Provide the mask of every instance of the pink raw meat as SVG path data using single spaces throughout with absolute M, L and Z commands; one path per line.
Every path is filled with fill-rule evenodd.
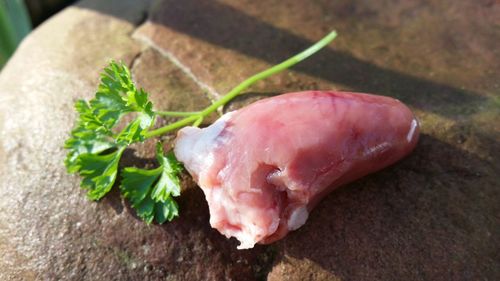
M 175 147 L 175 155 L 181 161 L 203 190 L 209 205 L 211 225 L 227 237 L 236 237 L 241 243 L 239 249 L 251 248 L 257 243 L 269 243 L 282 238 L 290 231 L 297 229 L 305 223 L 311 210 L 320 199 L 337 187 L 392 164 L 406 155 L 415 147 L 419 133 L 418 123 L 411 111 L 402 103 L 392 98 L 358 93 L 310 91 L 282 95 L 261 100 L 239 110 L 226 114 L 207 128 L 186 127 L 179 131 Z

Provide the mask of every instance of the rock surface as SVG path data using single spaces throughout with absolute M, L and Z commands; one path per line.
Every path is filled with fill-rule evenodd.
M 0 74 L 0 161 L 0 280 L 472 280 L 500 280 L 499 258 L 500 240 L 500 186 L 497 179 L 500 166 L 500 77 L 499 22 L 500 5 L 495 1 L 383 1 L 265 1 L 181 1 L 81 1 L 45 22 L 26 39 Z M 128 205 L 114 192 L 99 203 L 89 202 L 79 188 L 79 177 L 66 174 L 62 161 L 65 154 L 62 145 L 74 121 L 73 101 L 93 96 L 100 69 L 112 58 L 128 62 L 139 85 L 151 92 L 153 101 L 161 108 L 191 110 L 203 107 L 249 75 L 283 59 L 312 43 L 333 27 L 339 31 L 340 36 L 330 47 L 293 69 L 252 87 L 249 94 L 232 103 L 228 109 L 237 108 L 263 95 L 309 89 L 340 89 L 378 93 L 399 98 L 414 109 L 422 124 L 421 141 L 412 155 L 394 166 L 335 191 L 317 206 L 305 226 L 278 243 L 243 251 L 236 250 L 237 241 L 227 240 L 209 227 L 207 206 L 202 193 L 188 176 L 184 176 L 180 218 L 163 226 L 147 226 L 137 219 Z M 127 152 L 123 164 L 141 166 L 151 163 L 153 144 L 149 143 Z

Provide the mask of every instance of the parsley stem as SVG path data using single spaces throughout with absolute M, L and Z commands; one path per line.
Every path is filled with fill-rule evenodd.
M 197 127 L 202 123 L 204 118 L 201 116 L 192 124 L 192 126 Z
M 268 77 L 278 73 L 290 67 L 307 58 L 311 55 L 315 53 L 335 39 L 337 35 L 336 31 L 332 31 L 326 36 L 322 39 L 307 49 L 296 55 L 268 69 L 256 74 L 245 80 L 234 88 L 227 94 L 223 97 L 204 110 L 200 113 L 205 116 L 214 111 L 220 106 L 227 104 L 231 100 L 253 84 Z
M 161 135 L 173 130 L 178 129 L 187 125 L 195 121 L 199 118 L 199 116 L 193 115 L 182 119 L 178 121 L 160 128 L 152 131 L 150 131 L 145 134 L 145 138 L 149 138 Z
M 167 111 L 155 111 L 155 113 L 162 116 L 179 117 L 186 117 L 194 115 L 199 115 L 200 113 L 199 111 L 195 112 L 185 112 Z
M 197 114 L 195 115 L 186 115 L 187 117 L 176 122 L 146 133 L 144 137 L 148 138 L 161 135 L 176 129 L 183 127 L 191 122 L 195 122 L 194 126 L 200 124 L 202 119 L 218 109 L 221 106 L 226 104 L 246 89 L 255 83 L 277 73 L 278 73 L 290 67 L 307 58 L 327 45 L 336 38 L 337 34 L 336 31 L 332 31 L 327 35 L 316 43 L 300 53 L 270 68 L 256 74 L 245 80 L 234 88 L 227 94 Z

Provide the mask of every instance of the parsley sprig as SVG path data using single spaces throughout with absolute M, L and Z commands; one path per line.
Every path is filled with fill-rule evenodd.
M 81 187 L 86 190 L 89 199 L 98 200 L 105 196 L 113 187 L 118 177 L 121 156 L 129 145 L 142 142 L 149 138 L 157 137 L 188 125 L 199 126 L 207 116 L 226 104 L 254 83 L 286 69 L 314 54 L 336 38 L 336 31 L 332 32 L 307 49 L 283 62 L 253 76 L 244 81 L 219 100 L 201 111 L 189 112 L 155 111 L 146 91 L 137 88 L 133 81 L 129 69 L 122 63 L 112 62 L 101 72 L 101 80 L 94 98 L 89 101 L 79 100 L 75 103 L 75 108 L 79 116 L 71 133 L 64 146 L 68 151 L 65 163 L 68 173 L 77 173 L 82 177 Z M 162 143 L 158 141 L 156 151 L 158 167 L 150 170 L 133 167 L 124 167 L 121 172 L 120 192 L 128 199 L 140 218 L 149 224 L 154 221 L 161 224 L 178 216 L 179 212 L 175 197 L 180 196 L 181 187 L 179 177 L 182 167 L 172 152 L 164 153 Z M 177 121 L 160 128 L 152 129 L 157 119 L 162 116 L 181 118 Z M 123 129 L 118 130 L 121 118 L 134 112 L 134 117 Z
M 172 152 L 164 156 L 162 144 L 157 142 L 157 160 L 159 164 L 158 168 L 150 170 L 141 169 L 133 167 L 124 168 L 122 173 L 123 177 L 121 188 L 124 196 L 130 199 L 133 207 L 137 210 L 138 216 L 148 223 L 152 222 L 153 216 L 159 224 L 163 223 L 167 220 L 171 220 L 178 215 L 178 205 L 172 198 L 180 195 L 180 184 L 178 176 L 182 169 L 180 163 L 177 162 Z

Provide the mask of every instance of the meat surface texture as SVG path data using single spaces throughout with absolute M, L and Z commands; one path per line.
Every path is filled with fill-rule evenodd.
M 404 104 L 392 98 L 358 93 L 318 91 L 285 94 L 261 100 L 239 110 L 225 114 L 208 128 L 186 127 L 179 131 L 174 152 L 203 190 L 209 205 L 211 225 L 227 237 L 236 237 L 240 242 L 240 249 L 251 248 L 257 243 L 270 243 L 282 238 L 289 232 L 297 229 L 305 223 L 310 212 L 320 199 L 337 187 L 392 164 L 406 155 L 415 147 L 419 133 L 418 123 L 411 111 Z

